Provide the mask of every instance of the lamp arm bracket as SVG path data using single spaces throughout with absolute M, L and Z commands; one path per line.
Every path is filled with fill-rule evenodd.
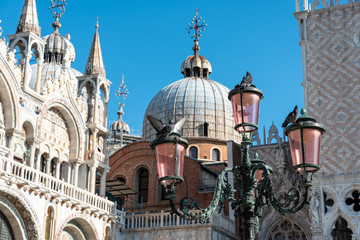
M 220 206 L 219 213 L 224 205 L 224 200 L 235 201 L 234 194 L 236 190 L 232 187 L 228 180 L 227 172 L 233 172 L 235 176 L 237 182 L 240 178 L 237 168 L 225 167 L 220 173 L 217 179 L 217 182 L 212 200 L 208 206 L 204 209 L 200 208 L 200 204 L 196 202 L 193 198 L 188 196 L 181 199 L 179 211 L 176 207 L 174 201 L 174 195 L 169 194 L 170 205 L 173 213 L 184 219 L 189 220 L 199 220 L 204 223 L 211 217 L 218 207 L 220 202 Z M 191 214 L 190 210 L 199 210 L 196 212 Z M 174 187 L 172 191 L 175 191 Z
M 298 211 L 307 203 L 308 197 L 308 190 L 310 186 L 307 181 L 306 184 L 301 184 L 300 186 L 291 188 L 284 197 L 283 201 L 279 201 L 274 195 L 272 183 L 270 177 L 269 171 L 265 170 L 267 168 L 263 166 L 259 166 L 263 171 L 263 179 L 259 181 L 257 188 L 258 195 L 256 198 L 256 202 L 260 202 L 259 203 L 260 208 L 263 203 L 265 206 L 268 200 L 274 208 L 276 210 L 281 214 L 294 213 Z

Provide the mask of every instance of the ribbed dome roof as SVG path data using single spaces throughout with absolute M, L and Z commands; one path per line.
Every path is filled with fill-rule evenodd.
M 234 123 L 231 103 L 228 99 L 228 95 L 229 89 L 218 82 L 208 79 L 197 77 L 189 77 L 172 83 L 161 90 L 151 101 L 146 110 L 143 125 L 143 140 L 154 140 L 156 133 L 146 118 L 146 115 L 151 115 L 159 119 L 164 123 L 168 123 L 171 120 L 179 121 L 182 117 L 187 117 L 187 122 L 184 124 L 182 134 L 185 137 L 206 137 L 206 128 L 208 129 L 207 133 L 207 137 L 222 140 L 234 140 L 239 141 L 240 135 L 234 131 Z
M 63 63 L 66 54 L 67 60 L 68 60 L 72 63 L 75 59 L 75 50 L 73 44 L 66 38 L 55 32 L 51 34 L 43 37 L 43 39 L 46 43 L 44 53 L 44 61 L 47 62 L 55 62 L 61 64 Z
M 54 32 L 53 33 L 42 38 L 46 43 L 44 51 L 44 62 L 49 62 L 49 63 L 53 62 L 58 64 L 69 63 L 67 64 L 74 62 L 75 58 L 75 50 L 73 44 L 69 41 L 70 39 L 70 35 L 68 34 L 65 39 L 64 37 L 60 35 L 59 30 L 61 26 L 60 21 L 59 23 L 58 18 L 56 18 L 54 23 L 52 24 L 54 28 Z

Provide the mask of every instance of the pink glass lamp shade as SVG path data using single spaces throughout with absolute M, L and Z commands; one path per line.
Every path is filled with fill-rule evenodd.
M 320 124 L 316 123 L 316 119 L 305 116 L 306 112 L 303 108 L 302 110 L 303 116 L 298 119 L 295 123 L 289 126 L 285 129 L 285 133 L 288 137 L 294 169 L 300 173 L 308 172 L 314 172 L 319 170 L 320 149 L 321 137 L 325 130 Z
M 258 89 L 253 85 L 245 88 L 235 87 L 229 94 L 229 99 L 232 103 L 233 112 L 235 124 L 235 130 L 242 132 L 251 132 L 258 129 L 258 122 L 260 105 L 260 101 L 263 97 L 262 91 Z
M 151 144 L 151 148 L 155 149 L 155 154 L 157 165 L 158 174 L 160 183 L 166 187 L 171 185 L 174 186 L 184 181 L 183 178 L 184 162 L 184 158 L 185 150 L 188 144 L 186 140 L 182 138 L 177 134 L 173 133 L 166 137 L 154 140 Z

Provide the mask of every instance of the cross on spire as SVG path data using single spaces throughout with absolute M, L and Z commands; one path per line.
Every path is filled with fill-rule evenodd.
M 120 84 L 118 89 L 115 95 L 117 99 L 120 98 L 120 100 L 118 104 L 120 109 L 121 108 L 125 105 L 123 102 L 126 98 L 129 93 L 128 89 L 124 89 L 126 88 L 126 85 L 124 83 L 124 74 L 122 77 L 122 83 Z
M 66 0 L 50 0 L 51 4 L 51 8 L 50 6 L 49 8 L 52 14 L 53 12 L 53 17 L 57 19 L 60 18 L 65 11 L 65 6 L 68 4 L 64 1 Z
M 188 28 L 186 28 L 186 29 L 190 35 L 191 30 L 194 30 L 194 34 L 190 37 L 193 39 L 194 37 L 194 41 L 198 41 L 201 36 L 202 38 L 201 32 L 204 31 L 207 24 L 205 24 L 205 20 L 203 20 L 201 19 L 203 18 L 198 16 L 198 10 L 200 9 L 196 9 L 196 13 L 194 17 L 192 18 L 192 22 L 188 24 Z

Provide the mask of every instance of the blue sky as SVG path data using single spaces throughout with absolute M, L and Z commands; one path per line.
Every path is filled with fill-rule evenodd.
M 246 71 L 250 71 L 254 78 L 254 84 L 264 92 L 265 97 L 261 103 L 259 124 L 261 131 L 263 126 L 268 130 L 273 121 L 279 127 L 286 116 L 296 104 L 303 107 L 302 68 L 301 48 L 298 43 L 298 24 L 293 14 L 295 10 L 295 0 L 291 1 L 198 0 L 155 0 L 151 1 L 137 0 L 109 1 L 80 1 L 68 0 L 66 10 L 60 21 L 62 25 L 60 32 L 64 37 L 69 32 L 76 51 L 76 60 L 71 66 L 83 73 L 95 30 L 96 17 L 100 16 L 99 31 L 107 77 L 112 83 L 108 114 L 109 120 L 117 120 L 118 101 L 114 95 L 121 81 L 121 77 L 125 74 L 125 82 L 130 93 L 125 101 L 124 119 L 132 129 L 141 130 L 144 113 L 148 104 L 158 91 L 167 85 L 182 78 L 180 71 L 181 64 L 192 51 L 193 42 L 185 29 L 195 13 L 196 8 L 200 9 L 199 13 L 208 25 L 199 42 L 201 48 L 200 53 L 211 62 L 213 71 L 210 78 L 221 83 L 231 89 L 240 82 Z M 3 36 L 15 33 L 24 0 L 1 0 L 0 5 L 0 20 L 4 31 Z M 49 10 L 50 0 L 36 0 L 42 37 L 53 32 L 51 24 L 54 20 Z

